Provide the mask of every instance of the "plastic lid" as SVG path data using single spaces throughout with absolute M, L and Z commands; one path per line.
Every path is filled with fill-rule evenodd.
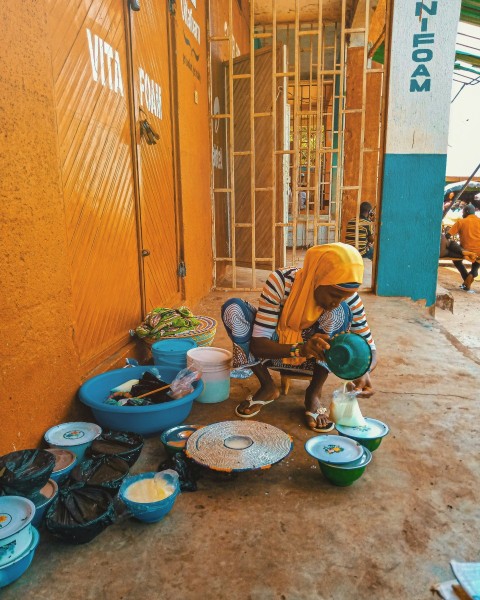
M 372 362 L 372 352 L 369 344 L 363 337 L 357 334 L 347 333 L 335 336 L 330 342 L 330 349 L 325 351 L 325 356 L 326 362 L 331 371 L 340 378 L 349 381 L 359 378 L 367 372 Z
M 313 437 L 306 442 L 305 447 L 306 451 L 313 457 L 322 462 L 336 464 L 343 464 L 355 461 L 362 457 L 364 453 L 364 448 L 355 441 L 349 438 L 336 435 L 322 435 Z
M 365 416 L 366 425 L 364 426 L 349 427 L 341 425 L 336 425 L 335 428 L 340 432 L 348 436 L 361 439 L 375 439 L 383 437 L 388 434 L 389 430 L 388 426 L 384 423 L 378 420 L 366 417 Z
M 5 539 L 17 533 L 27 526 L 32 520 L 35 514 L 35 504 L 29 499 L 17 496 L 4 496 L 0 498 L 0 539 Z
M 193 339 L 187 338 L 180 339 L 170 339 L 162 340 L 155 342 L 152 346 L 152 352 L 159 353 L 172 353 L 176 352 L 181 353 L 186 353 L 187 351 L 197 347 L 197 343 Z
M 232 353 L 229 351 L 221 348 L 211 347 L 199 347 L 188 351 L 186 355 L 200 364 L 217 364 L 226 363 L 232 360 Z
M 76 455 L 69 450 L 58 448 L 50 448 L 46 450 L 55 456 L 55 465 L 52 473 L 56 473 L 65 469 L 69 467 L 76 462 Z
M 44 438 L 47 443 L 59 446 L 75 446 L 90 443 L 102 433 L 102 429 L 96 424 L 84 422 L 71 422 L 58 425 L 50 429 L 45 433 Z

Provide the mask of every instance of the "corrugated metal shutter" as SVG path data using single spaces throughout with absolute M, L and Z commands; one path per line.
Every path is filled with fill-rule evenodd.
M 138 122 L 145 121 L 158 136 L 154 143 L 149 144 L 145 135 L 138 139 L 138 153 L 143 247 L 151 253 L 144 258 L 145 293 L 147 311 L 156 306 L 177 305 L 180 301 L 180 290 L 177 272 L 178 264 L 177 219 L 174 179 L 173 135 L 172 130 L 173 117 L 172 113 L 168 32 L 168 2 L 160 2 L 153 0 L 142 0 L 140 12 L 130 12 L 135 103 Z
M 102 357 L 112 353 L 128 340 L 127 330 L 141 321 L 141 309 L 135 205 L 133 178 L 124 19 L 122 0 L 49 0 L 49 22 L 51 30 L 52 60 L 57 109 L 57 117 L 68 243 L 71 261 L 76 343 L 82 364 L 98 363 Z

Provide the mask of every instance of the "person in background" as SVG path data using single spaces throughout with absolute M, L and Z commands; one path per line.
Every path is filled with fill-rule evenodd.
M 377 361 L 375 346 L 358 290 L 363 278 L 364 264 L 359 252 L 351 246 L 339 242 L 310 248 L 306 253 L 303 268 L 281 268 L 271 273 L 266 282 L 259 300 L 258 308 L 239 298 L 231 298 L 222 307 L 222 319 L 228 334 L 233 343 L 233 365 L 235 369 L 251 369 L 257 378 L 260 387 L 235 408 L 237 416 L 247 419 L 256 416 L 264 406 L 276 401 L 280 394 L 268 369 L 292 375 L 296 373 L 311 377 L 311 381 L 305 392 L 305 414 L 307 427 L 316 432 L 324 433 L 334 429 L 322 396 L 322 389 L 330 371 L 325 361 L 324 350 L 329 348 L 329 340 L 338 333 L 349 331 L 362 336 L 370 345 L 372 352 L 371 372 L 375 368 Z M 363 376 L 353 382 L 360 397 L 368 397 L 374 394 L 369 371 Z
M 346 243 L 351 245 L 357 248 L 363 258 L 373 259 L 373 246 L 374 238 L 373 225 L 370 216 L 372 209 L 372 205 L 368 202 L 362 202 L 360 206 L 358 225 L 358 246 L 356 243 L 357 219 L 355 218 L 348 221 L 346 231 Z
M 467 204 L 463 210 L 463 218 L 459 219 L 452 227 L 447 230 L 446 235 L 448 239 L 455 234 L 459 234 L 462 249 L 476 256 L 477 260 L 473 261 L 470 272 L 468 272 L 462 261 L 452 261 L 462 276 L 463 283 L 460 287 L 465 290 L 469 291 L 474 280 L 478 275 L 480 264 L 478 260 L 480 256 L 480 219 L 475 214 L 475 207 L 471 204 Z

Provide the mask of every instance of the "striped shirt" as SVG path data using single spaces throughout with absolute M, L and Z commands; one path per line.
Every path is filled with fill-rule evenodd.
M 355 241 L 357 222 L 355 218 L 352 219 L 347 222 L 345 243 L 356 247 L 362 256 L 367 252 L 369 243 L 368 238 L 373 235 L 373 229 L 372 222 L 367 219 L 360 218 L 358 222 L 358 248 L 356 245 Z
M 283 306 L 291 291 L 298 268 L 283 268 L 272 272 L 267 279 L 262 291 L 253 329 L 252 336 L 273 339 Z M 375 344 L 366 318 L 364 306 L 359 294 L 355 293 L 345 300 L 352 313 L 352 322 L 350 331 L 363 336 L 374 350 Z M 328 312 L 332 311 L 324 311 L 323 316 Z

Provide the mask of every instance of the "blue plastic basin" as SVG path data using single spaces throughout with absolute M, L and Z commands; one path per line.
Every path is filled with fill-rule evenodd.
M 191 411 L 194 399 L 198 397 L 203 390 L 203 381 L 198 381 L 193 384 L 194 391 L 180 399 L 164 403 L 147 406 L 119 406 L 104 404 L 112 388 L 122 384 L 131 379 L 140 379 L 145 371 L 151 371 L 157 367 L 150 366 L 140 366 L 130 368 L 113 370 L 94 377 L 83 384 L 79 390 L 79 397 L 80 401 L 90 407 L 97 422 L 103 427 L 119 431 L 129 431 L 146 436 L 153 435 L 180 424 L 187 418 Z M 169 383 L 174 379 L 178 371 L 167 367 L 160 367 L 159 371 L 163 380 Z
M 37 530 L 32 527 L 32 540 L 27 550 L 20 556 L 13 561 L 5 565 L 0 568 L 0 588 L 4 587 L 12 583 L 22 576 L 29 567 L 33 559 L 37 545 L 38 545 L 40 536 Z
M 119 494 L 120 499 L 124 502 L 132 516 L 143 522 L 152 523 L 158 522 L 166 516 L 171 510 L 180 491 L 178 481 L 175 482 L 175 490 L 171 495 L 164 499 L 157 502 L 145 503 L 139 503 L 128 499 L 125 494 L 132 483 L 146 479 L 152 479 L 158 473 L 152 472 L 148 472 L 132 476 L 126 478 L 120 487 Z

